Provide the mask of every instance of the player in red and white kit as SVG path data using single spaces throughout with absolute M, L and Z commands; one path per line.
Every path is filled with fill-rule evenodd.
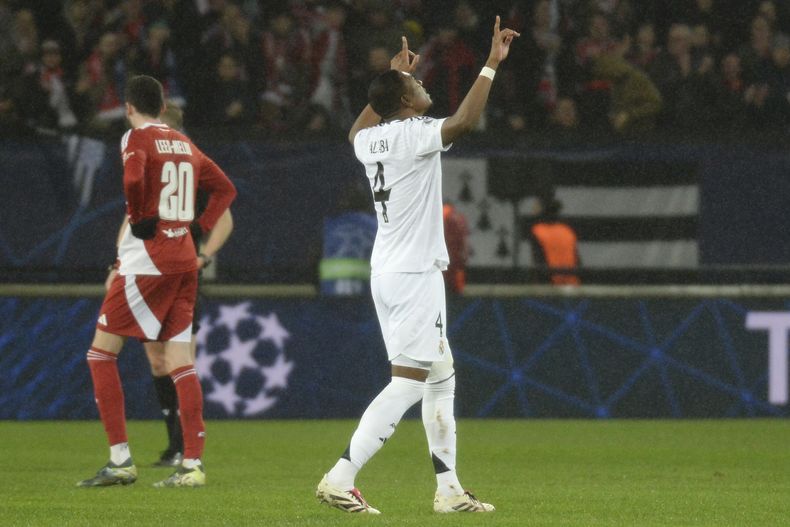
M 162 123 L 158 118 L 165 106 L 161 83 L 149 76 L 136 76 L 128 82 L 126 90 L 126 113 L 132 127 L 122 138 L 121 150 L 124 167 L 124 186 L 129 224 L 119 243 L 119 273 L 109 288 L 99 314 L 96 333 L 87 356 L 99 411 L 110 445 L 110 460 L 94 477 L 79 482 L 77 486 L 90 487 L 133 483 L 138 477 L 127 441 L 123 394 L 116 361 L 127 337 L 163 342 L 166 364 L 177 391 L 184 442 L 184 460 L 176 472 L 154 486 L 163 487 L 205 485 L 205 474 L 200 459 L 204 445 L 205 429 L 202 417 L 202 393 L 190 351 L 191 329 L 196 292 L 199 261 L 188 227 L 196 219 L 203 231 L 209 231 L 235 198 L 236 190 L 223 171 L 184 135 Z M 198 187 L 211 194 L 205 211 L 195 219 L 195 197 Z

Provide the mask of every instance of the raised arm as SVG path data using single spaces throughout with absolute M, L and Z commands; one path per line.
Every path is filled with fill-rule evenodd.
M 410 74 L 413 73 L 419 60 L 419 56 L 409 50 L 406 37 L 402 35 L 402 48 L 391 60 L 391 69 L 405 72 Z M 381 118 L 372 108 L 368 103 L 359 115 L 351 127 L 348 137 L 349 142 L 353 144 L 356 134 L 361 130 L 375 125 L 379 123 Z
M 512 39 L 521 35 L 510 29 L 500 29 L 500 17 L 496 15 L 492 39 L 491 51 L 484 67 L 455 113 L 444 121 L 441 132 L 443 144 L 448 145 L 463 135 L 474 129 L 486 105 L 495 73 L 500 63 L 507 57 Z

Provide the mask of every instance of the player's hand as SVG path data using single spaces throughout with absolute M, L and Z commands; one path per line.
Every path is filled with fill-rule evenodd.
M 203 268 L 207 267 L 211 264 L 213 259 L 205 254 L 201 253 L 197 258 L 197 268 L 198 270 L 202 270 Z
M 130 227 L 133 235 L 139 239 L 146 240 L 154 238 L 156 234 L 157 225 L 160 218 L 159 215 L 143 219 L 135 223 L 130 223 Z
M 495 67 L 508 56 L 510 45 L 513 39 L 519 37 L 521 34 L 511 29 L 504 29 L 500 30 L 500 17 L 496 16 L 493 33 L 491 50 L 486 65 L 490 67 Z
M 420 56 L 416 54 L 408 49 L 408 43 L 406 37 L 402 35 L 402 50 L 391 59 L 391 69 L 397 70 L 411 74 L 415 71 L 417 63 L 418 63 Z

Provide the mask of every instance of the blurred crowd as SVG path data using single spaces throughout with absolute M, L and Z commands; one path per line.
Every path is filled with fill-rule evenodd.
M 618 136 L 706 134 L 790 133 L 790 15 L 787 2 L 776 0 L 63 0 L 0 0 L 0 137 L 68 133 L 114 138 L 124 129 L 123 86 L 131 74 L 150 74 L 163 82 L 170 104 L 184 108 L 187 128 L 208 128 L 237 136 L 260 134 L 267 137 L 312 138 L 342 137 L 366 102 L 369 80 L 386 69 L 404 34 L 421 56 L 418 74 L 434 99 L 433 115 L 446 115 L 456 110 L 487 56 L 494 14 L 502 14 L 503 25 L 521 31 L 508 60 L 500 67 L 486 118 L 480 126 L 496 138 L 533 134 L 570 141 L 599 136 Z

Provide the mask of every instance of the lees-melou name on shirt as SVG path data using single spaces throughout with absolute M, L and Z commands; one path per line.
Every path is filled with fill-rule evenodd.
M 155 145 L 159 154 L 172 154 L 193 155 L 190 146 L 187 142 L 177 140 L 172 140 L 160 139 L 155 141 Z

